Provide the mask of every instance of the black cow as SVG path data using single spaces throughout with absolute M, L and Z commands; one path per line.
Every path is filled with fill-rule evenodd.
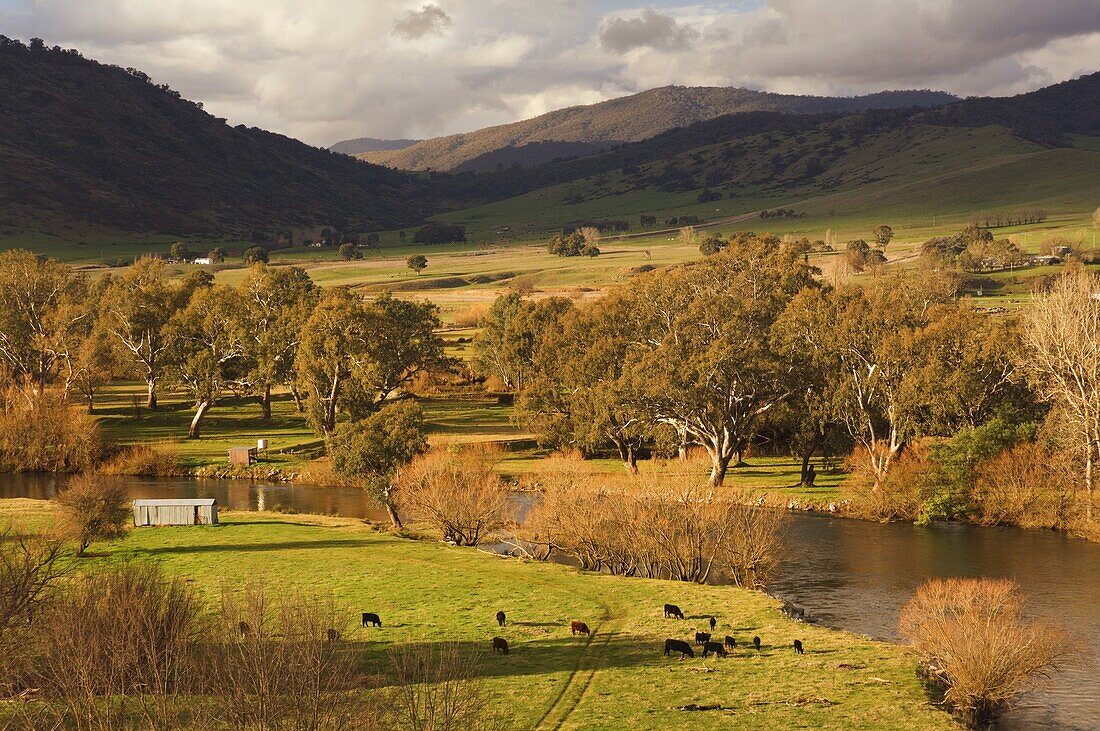
M 501 610 L 496 613 L 496 619 L 500 627 L 504 627 L 506 624 L 506 615 L 504 611 Z
M 498 637 L 494 637 L 492 640 L 492 648 L 494 653 L 498 653 L 506 655 L 509 654 L 509 647 L 507 642 L 504 638 Z
M 381 627 L 382 623 L 378 614 L 374 613 L 364 612 L 362 614 L 362 627 L 370 626 Z
M 711 616 L 709 620 L 709 622 L 710 628 L 712 632 L 716 627 L 717 622 L 715 617 Z
M 696 632 L 695 637 L 695 645 L 702 645 L 709 641 L 710 641 L 711 637 L 710 633 L 702 632 Z
M 682 660 L 685 656 L 694 658 L 694 652 L 692 648 L 687 642 L 676 639 L 666 639 L 664 647 L 664 655 L 669 656 L 671 652 L 679 652 Z
M 725 636 L 724 641 L 726 647 L 729 648 L 734 649 L 738 646 L 735 638 L 731 636 Z
M 794 651 L 795 649 L 796 654 L 800 655 L 804 654 L 803 646 L 801 640 L 795 639 L 793 643 Z
M 727 656 L 727 652 L 721 643 L 708 641 L 709 642 L 704 643 L 703 655 L 702 653 L 703 658 L 707 657 L 708 653 L 712 653 L 723 658 Z
M 754 648 L 758 651 L 761 649 L 761 640 L 758 636 L 754 636 L 753 641 Z
M 683 613 L 678 606 L 671 604 L 664 604 L 664 617 L 667 618 L 672 617 L 680 619 L 686 619 Z

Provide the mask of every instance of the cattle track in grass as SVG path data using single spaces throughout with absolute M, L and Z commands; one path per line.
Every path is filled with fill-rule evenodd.
M 535 725 L 535 731 L 556 731 L 562 727 L 586 695 L 596 674 L 606 661 L 606 655 L 604 651 L 618 632 L 622 617 L 613 613 L 609 605 L 601 602 L 604 612 L 600 625 L 593 629 L 592 635 L 587 638 L 585 646 L 578 658 L 577 664 L 551 705 Z

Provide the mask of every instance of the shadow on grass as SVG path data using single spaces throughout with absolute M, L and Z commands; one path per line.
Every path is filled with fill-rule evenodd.
M 156 555 L 199 554 L 223 552 L 255 552 L 302 549 L 327 549 L 336 548 L 367 547 L 371 545 L 370 540 L 345 538 L 340 539 L 291 541 L 284 541 L 248 544 L 212 544 L 167 546 L 138 549 L 134 551 L 135 554 Z

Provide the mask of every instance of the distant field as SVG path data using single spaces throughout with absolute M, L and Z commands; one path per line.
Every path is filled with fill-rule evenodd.
M 274 592 L 333 597 L 346 614 L 341 638 L 388 679 L 386 650 L 395 643 L 456 642 L 479 653 L 478 673 L 504 728 L 601 730 L 686 728 L 956 729 L 948 714 L 931 705 L 914 671 L 915 661 L 904 648 L 782 618 L 773 599 L 744 589 L 583 573 L 561 565 L 503 559 L 433 541 L 415 541 L 373 531 L 358 521 L 317 517 L 223 513 L 220 527 L 140 528 L 118 543 L 93 545 L 95 557 L 79 561 L 87 569 L 122 560 L 155 560 L 168 575 L 184 577 L 205 600 L 216 603 L 224 586 L 236 590 L 252 581 L 266 581 Z M 691 638 L 711 614 L 718 620 L 717 633 L 734 635 L 742 646 L 724 659 L 680 659 L 662 656 L 665 637 Z M 21 519 L 48 520 L 52 507 L 48 502 L 0 501 L 0 520 L 13 512 Z M 383 628 L 361 628 L 356 621 L 363 610 L 381 614 Z M 492 655 L 488 645 L 495 634 L 507 638 L 512 651 L 506 656 Z M 682 606 L 689 620 L 663 619 L 661 608 L 666 601 Z M 593 637 L 569 636 L 569 621 L 584 620 L 594 631 Z M 720 706 L 720 710 L 693 712 L 678 709 L 689 704 Z M 500 629 L 492 617 L 499 608 L 508 613 L 508 626 Z M 789 647 L 796 637 L 805 644 L 806 654 L 798 657 Z M 742 649 L 756 634 L 763 640 L 761 651 Z

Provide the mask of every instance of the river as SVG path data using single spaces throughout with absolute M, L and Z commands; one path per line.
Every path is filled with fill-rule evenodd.
M 1092 649 L 1100 640 L 1100 545 L 1053 533 L 947 524 L 923 527 L 906 524 L 879 524 L 812 514 L 794 514 L 791 527 L 788 554 L 768 590 L 805 608 L 809 615 L 822 624 L 878 638 L 896 640 L 898 611 L 919 584 L 932 577 L 975 576 L 1005 577 L 1016 580 L 1028 596 L 1033 614 L 1058 619 Z M 232 480 L 166 480 L 121 477 L 132 497 L 215 497 L 222 508 L 310 513 L 385 520 L 384 513 L 373 507 L 360 490 Z M 1029 695 L 997 725 L 1003 729 L 1100 729 L 1100 680 L 1095 663 L 1086 667 L 1072 668 L 1057 675 L 1048 689 Z M 0 475 L 0 497 L 51 498 L 57 485 L 54 477 Z

